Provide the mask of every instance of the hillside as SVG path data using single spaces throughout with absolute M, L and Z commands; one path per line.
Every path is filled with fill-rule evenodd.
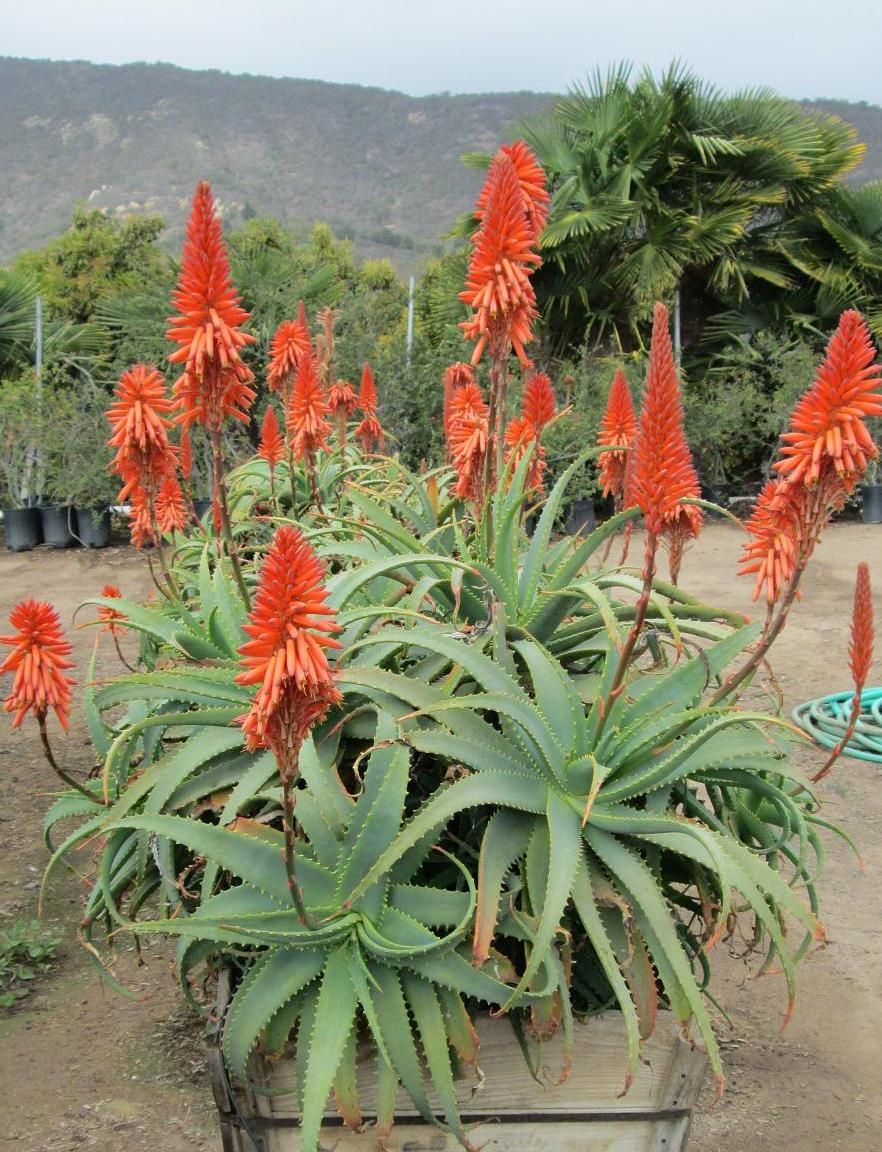
M 63 230 L 78 199 L 112 212 L 156 212 L 167 218 L 169 245 L 178 245 L 196 180 L 209 178 L 228 220 L 234 224 L 253 214 L 269 214 L 292 224 L 328 219 L 341 235 L 352 236 L 361 255 L 389 255 L 403 271 L 431 251 L 441 233 L 472 203 L 481 178 L 459 162 L 463 151 L 491 151 L 517 120 L 546 106 L 554 96 L 527 92 L 414 98 L 393 91 L 312 81 L 190 71 L 164 64 L 114 66 L 0 58 L 0 166 L 6 191 L 0 205 L 0 263 L 26 248 L 39 246 Z M 858 178 L 882 176 L 882 108 L 836 101 L 814 101 L 811 105 L 855 123 L 870 149 Z
M 322 218 L 356 238 L 361 253 L 377 246 L 387 255 L 405 255 L 410 245 L 429 246 L 473 200 L 480 183 L 480 174 L 463 168 L 459 158 L 466 151 L 493 149 L 514 121 L 543 107 L 553 97 L 527 93 L 412 98 L 392 91 L 310 81 L 189 71 L 165 64 L 113 66 L 0 58 L 0 167 L 7 192 L 0 203 L 0 262 L 25 248 L 39 246 L 63 229 L 78 198 L 111 211 L 155 211 L 166 217 L 172 241 L 179 238 L 197 179 L 208 178 L 226 214 L 234 223 L 256 212 L 296 223 Z

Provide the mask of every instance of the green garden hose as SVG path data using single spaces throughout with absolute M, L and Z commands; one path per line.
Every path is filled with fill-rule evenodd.
M 846 691 L 806 702 L 796 707 L 792 714 L 795 723 L 806 732 L 821 746 L 830 749 L 834 748 L 845 733 L 848 726 L 854 692 Z M 864 689 L 861 698 L 861 713 L 854 733 L 845 748 L 843 754 L 871 762 L 882 763 L 882 688 Z

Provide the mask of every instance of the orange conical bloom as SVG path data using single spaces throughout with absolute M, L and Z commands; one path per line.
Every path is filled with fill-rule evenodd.
M 619 368 L 615 374 L 597 438 L 598 445 L 605 446 L 612 445 L 626 449 L 631 447 L 637 428 L 637 418 L 629 388 L 623 371 Z M 629 453 L 625 451 L 607 451 L 599 456 L 599 474 L 604 496 L 620 497 L 624 494 L 626 463 Z
M 15 605 L 9 617 L 10 624 L 16 631 L 14 635 L 0 636 L 0 643 L 13 648 L 0 665 L 0 675 L 14 674 L 12 690 L 4 702 L 5 711 L 14 714 L 12 725 L 18 728 L 30 710 L 39 719 L 44 719 L 50 707 L 54 709 L 62 728 L 68 730 L 72 680 L 64 675 L 64 671 L 75 666 L 66 658 L 72 650 L 62 631 L 58 613 L 50 603 L 29 599 Z
M 474 372 L 469 364 L 457 362 L 448 366 L 445 370 L 443 378 L 443 424 L 445 439 L 449 433 L 450 413 L 450 407 L 453 396 L 457 389 L 466 384 L 475 384 Z
M 753 599 L 757 599 L 765 587 L 767 603 L 775 603 L 794 574 L 800 548 L 801 526 L 805 512 L 806 498 L 804 489 L 779 479 L 767 481 L 757 500 L 752 514 L 745 526 L 752 539 L 743 547 L 738 575 L 756 574 Z
M 488 407 L 477 384 L 472 383 L 463 385 L 456 390 L 451 401 L 449 429 L 447 443 L 449 457 L 458 474 L 458 481 L 454 491 L 456 496 L 481 504 L 483 493 L 483 477 L 488 441 Z
M 869 566 L 865 561 L 858 565 L 854 602 L 849 653 L 850 659 L 850 668 L 855 688 L 856 695 L 860 696 L 867 682 L 873 659 L 873 646 L 875 637 Z
M 327 650 L 341 647 L 332 634 L 341 630 L 326 602 L 326 591 L 322 583 L 326 568 L 303 535 L 291 526 L 280 527 L 263 562 L 253 608 L 244 629 L 251 638 L 239 650 L 243 670 L 235 679 L 241 685 L 261 685 L 249 711 L 241 720 L 249 751 L 268 746 L 275 752 L 282 773 L 296 773 L 297 752 L 309 728 L 324 717 L 329 707 L 341 698 L 327 660 Z
M 369 363 L 364 363 L 358 399 L 358 406 L 364 417 L 354 432 L 356 437 L 360 442 L 363 450 L 366 454 L 374 450 L 381 453 L 385 450 L 385 435 L 376 413 L 378 400 L 373 371 Z
M 110 632 L 114 637 L 120 633 L 117 622 L 126 619 L 125 615 L 115 609 L 105 606 L 98 606 L 98 618 L 102 623 L 102 631 Z M 106 584 L 102 587 L 100 595 L 104 598 L 122 598 L 122 590 L 112 584 Z
M 316 451 L 327 448 L 327 436 L 332 426 L 325 418 L 329 410 L 319 379 L 315 356 L 311 353 L 301 357 L 296 376 L 294 392 L 287 409 L 286 424 L 296 460 L 312 460 Z
M 271 472 L 285 456 L 285 443 L 279 425 L 275 410 L 272 404 L 268 403 L 262 425 L 260 441 L 258 449 L 258 455 L 267 462 Z
M 531 324 L 537 315 L 535 295 L 530 279 L 533 265 L 541 264 L 541 258 L 531 249 L 535 236 L 524 212 L 523 195 L 514 164 L 510 156 L 500 151 L 492 160 L 482 196 L 485 204 L 481 226 L 472 238 L 473 250 L 464 290 L 459 297 L 473 310 L 472 318 L 459 324 L 467 338 L 477 342 L 471 361 L 477 365 L 489 340 L 494 358 L 504 357 L 510 343 L 522 364 L 530 364 L 523 347 L 533 339 Z
M 173 403 L 166 395 L 164 378 L 154 367 L 137 364 L 122 373 L 114 392 L 116 399 L 107 412 L 112 431 L 108 444 L 116 450 L 111 466 L 124 482 L 118 498 L 120 502 L 126 501 L 137 486 L 156 489 L 170 469 L 174 468 L 175 454 L 168 438 L 169 419 L 164 415 L 173 409 Z
M 693 466 L 683 427 L 683 412 L 680 389 L 670 339 L 667 308 L 657 302 L 654 311 L 650 358 L 642 410 L 633 448 L 633 465 L 628 485 L 631 502 L 639 506 L 643 514 L 647 530 L 652 536 L 660 536 L 667 526 L 680 533 L 686 526 L 680 514 L 683 500 L 697 498 L 700 494 L 698 479 Z M 701 521 L 690 514 L 688 521 L 689 534 L 694 535 Z
M 528 378 L 524 387 L 521 415 L 510 422 L 505 432 L 505 442 L 508 449 L 507 466 L 512 473 L 517 469 L 525 453 L 533 446 L 533 451 L 525 482 L 525 490 L 541 493 L 544 489 L 543 478 L 546 465 L 546 454 L 541 442 L 541 436 L 544 429 L 556 416 L 555 396 L 550 379 L 543 373 L 535 373 Z
M 313 349 L 304 302 L 301 300 L 298 305 L 297 319 L 293 321 L 285 321 L 280 324 L 272 338 L 270 350 L 270 362 L 267 374 L 267 382 L 271 390 L 278 392 L 281 396 L 286 407 L 289 401 L 295 375 L 302 357 L 313 353 Z
M 328 404 L 330 412 L 335 416 L 343 415 L 345 419 L 351 418 L 358 407 L 358 397 L 352 384 L 344 380 L 339 380 L 330 387 L 328 395 Z
M 810 388 L 798 402 L 791 418 L 789 430 L 782 435 L 781 459 L 773 467 L 791 482 L 816 483 L 828 472 L 836 473 L 845 494 L 850 493 L 867 468 L 868 460 L 879 456 L 863 418 L 882 415 L 882 375 L 874 362 L 875 352 L 868 328 L 860 313 L 851 309 L 843 313 L 838 326 L 828 344 L 825 357 Z
M 538 162 L 533 152 L 523 140 L 517 139 L 511 143 L 502 145 L 500 151 L 510 158 L 514 166 L 522 193 L 524 211 L 531 229 L 534 240 L 539 237 L 546 223 L 550 199 L 545 171 Z M 488 191 L 486 183 L 476 203 L 474 214 L 479 221 L 483 219 L 488 197 Z
M 532 373 L 525 383 L 522 401 L 522 415 L 534 431 L 534 438 L 538 439 L 545 427 L 554 420 L 556 413 L 556 402 L 552 384 L 546 373 Z
M 170 318 L 167 336 L 179 346 L 169 357 L 170 362 L 184 365 L 184 370 L 173 389 L 180 411 L 179 421 L 187 425 L 200 421 L 210 430 L 219 431 L 228 416 L 248 422 L 247 411 L 256 395 L 250 384 L 254 376 L 241 357 L 242 349 L 254 341 L 254 337 L 242 331 L 240 326 L 249 319 L 249 313 L 242 308 L 232 281 L 229 262 L 209 185 L 202 180 L 197 186 L 187 227 L 178 285 L 172 297 L 178 314 Z
M 174 472 L 170 472 L 162 481 L 155 503 L 155 509 L 158 527 L 163 534 L 171 534 L 175 532 L 183 532 L 187 526 L 188 515 L 179 483 Z

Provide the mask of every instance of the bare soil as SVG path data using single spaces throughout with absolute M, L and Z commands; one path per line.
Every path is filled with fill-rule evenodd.
M 847 828 L 862 850 L 863 869 L 843 841 L 827 837 L 828 858 L 820 887 L 828 942 L 803 963 L 795 1017 L 782 1033 L 785 992 L 780 976 L 753 977 L 757 968 L 723 945 L 716 958 L 717 994 L 733 1022 L 719 1026 L 728 1073 L 728 1090 L 720 1102 L 708 1088 L 694 1122 L 690 1152 L 784 1152 L 874 1152 L 882 1146 L 882 955 L 879 926 L 882 909 L 882 768 L 846 758 L 826 783 L 824 815 Z M 172 977 L 169 948 L 159 942 L 146 949 L 142 968 L 121 948 L 116 973 L 134 995 L 127 1000 L 101 986 L 92 962 L 76 941 L 75 928 L 84 881 L 69 871 L 57 873 L 46 896 L 44 917 L 65 934 L 59 963 L 16 1012 L 0 1017 L 0 1150 L 14 1152 L 116 1151 L 221 1149 L 202 1057 L 199 1028 L 185 1012 Z M 882 622 L 882 537 L 875 527 L 844 523 L 830 530 L 809 571 L 804 595 L 776 649 L 775 668 L 787 705 L 848 687 L 847 636 L 856 564 L 866 558 L 875 568 L 877 622 Z M 13 734 L 5 722 L 0 725 L 0 923 L 35 915 L 40 875 L 47 859 L 40 824 L 56 787 L 31 725 Z M 16 601 L 30 594 L 53 601 L 69 627 L 76 607 L 106 582 L 118 583 L 129 598 L 145 598 L 152 587 L 143 560 L 127 549 L 52 553 L 42 549 L 27 554 L 0 553 L 0 626 Z M 731 525 L 710 525 L 684 562 L 684 585 L 705 599 L 750 613 L 750 581 L 734 577 L 741 536 Z M 85 774 L 95 765 L 81 714 L 75 709 L 70 736 L 57 735 L 57 749 L 70 769 Z M 78 668 L 85 670 L 96 633 L 84 628 L 73 635 Z M 119 666 L 108 637 L 101 638 L 99 673 L 112 674 Z M 822 754 L 808 745 L 802 754 L 806 768 L 822 763 Z M 78 615 L 78 624 L 95 615 L 88 607 Z M 133 654 L 135 641 L 125 637 L 122 644 Z

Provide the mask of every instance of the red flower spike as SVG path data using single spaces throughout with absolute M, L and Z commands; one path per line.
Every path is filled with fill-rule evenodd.
M 866 470 L 869 460 L 877 458 L 878 451 L 864 422 L 864 418 L 882 415 L 882 378 L 879 367 L 874 363 L 875 351 L 867 325 L 859 312 L 850 309 L 842 314 L 837 328 L 828 344 L 825 357 L 809 390 L 801 397 L 794 410 L 788 431 L 782 435 L 781 458 L 773 468 L 791 482 L 816 483 L 829 471 L 839 478 L 844 494 L 850 493 Z
M 280 324 L 272 339 L 270 349 L 270 362 L 267 374 L 267 382 L 271 390 L 278 392 L 287 408 L 295 375 L 302 357 L 314 353 L 304 304 L 301 299 L 298 306 L 298 315 L 296 321 L 285 321 Z
M 98 606 L 98 618 L 102 623 L 102 631 L 110 632 L 115 638 L 120 633 L 116 622 L 126 619 L 125 615 L 115 609 L 105 606 Z M 120 588 L 111 584 L 106 584 L 102 587 L 100 595 L 104 598 L 122 598 L 122 592 Z
M 188 519 L 188 514 L 179 483 L 175 474 L 171 472 L 162 481 L 155 503 L 155 510 L 158 528 L 164 534 L 171 534 L 185 531 Z
M 242 349 L 255 339 L 239 327 L 250 317 L 242 307 L 232 281 L 229 262 L 209 185 L 203 181 L 198 184 L 188 222 L 178 283 L 172 299 L 178 314 L 169 319 L 170 327 L 166 336 L 179 346 L 169 357 L 170 362 L 184 365 L 184 370 L 173 389 L 180 412 L 178 420 L 186 426 L 199 421 L 211 430 L 218 431 L 228 416 L 247 424 L 249 408 L 257 393 L 249 386 L 254 376 L 241 357 Z
M 358 406 L 358 398 L 354 388 L 350 383 L 344 380 L 339 380 L 329 388 L 328 403 L 329 409 L 334 416 L 343 415 L 345 419 L 352 418 Z
M 240 718 L 249 751 L 269 746 L 275 753 L 282 773 L 295 771 L 298 750 L 310 727 L 323 718 L 330 706 L 341 699 L 328 662 L 327 651 L 341 646 L 332 635 L 341 630 L 326 602 L 327 593 L 322 583 L 326 568 L 303 535 L 292 526 L 279 527 L 261 568 L 257 592 L 245 631 L 251 638 L 239 650 L 243 671 L 235 678 L 238 684 L 260 686 L 248 714 Z
M 660 536 L 667 526 L 673 527 L 679 519 L 683 500 L 696 498 L 701 494 L 683 428 L 683 408 L 668 326 L 668 313 L 664 305 L 657 303 L 654 310 L 651 350 L 642 410 L 634 442 L 632 475 L 628 477 L 631 501 L 641 508 L 649 535 Z
M 541 444 L 542 431 L 556 416 L 556 407 L 554 393 L 550 379 L 543 373 L 535 373 L 528 378 L 525 384 L 522 401 L 521 416 L 512 420 L 506 429 L 505 444 L 509 450 L 506 463 L 511 474 L 515 471 L 530 446 L 534 445 L 532 456 L 525 481 L 525 490 L 541 493 L 544 489 L 543 478 L 546 463 L 545 451 Z
M 597 438 L 598 445 L 631 448 L 637 429 L 637 417 L 628 385 L 623 371 L 619 368 L 615 374 Z M 626 451 L 607 451 L 599 456 L 599 473 L 604 495 L 618 497 L 624 495 L 626 463 L 629 455 Z
M 867 682 L 873 659 L 873 647 L 875 637 L 869 566 L 865 561 L 858 564 L 851 631 L 851 641 L 849 649 L 850 665 L 856 696 L 860 696 Z
M 482 195 L 485 204 L 481 226 L 472 238 L 473 250 L 464 290 L 459 296 L 472 310 L 472 318 L 459 324 L 467 339 L 476 341 L 471 364 L 478 364 L 488 341 L 499 356 L 503 355 L 509 341 L 522 365 L 530 365 L 524 346 L 533 339 L 532 324 L 537 315 L 535 295 L 530 279 L 533 266 L 541 264 L 541 258 L 531 249 L 535 236 L 524 212 L 523 195 L 514 164 L 506 153 L 499 151 L 492 161 Z
M 291 439 L 292 446 L 296 460 L 312 459 L 316 451 L 327 448 L 327 436 L 332 426 L 325 418 L 329 409 L 319 381 L 318 370 L 314 355 L 310 353 L 301 357 L 296 375 L 294 391 L 286 412 L 286 426 Z
M 258 455 L 267 462 L 272 471 L 284 457 L 285 451 L 285 442 L 281 433 L 275 410 L 272 404 L 268 404 L 263 420 Z
M 488 407 L 477 384 L 472 383 L 463 385 L 456 390 L 451 401 L 449 429 L 447 443 L 449 457 L 458 474 L 458 481 L 454 491 L 457 497 L 481 503 L 484 468 L 488 442 Z
M 14 634 L 0 637 L 0 643 L 13 648 L 0 665 L 0 675 L 13 674 L 12 690 L 4 702 L 5 712 L 14 713 L 12 727 L 19 727 L 30 710 L 39 719 L 45 718 L 50 707 L 54 710 L 63 729 L 68 730 L 72 686 L 75 682 L 63 673 L 75 665 L 65 658 L 72 652 L 71 646 L 64 636 L 57 611 L 50 603 L 29 599 L 14 606 L 9 618 Z
M 511 143 L 502 145 L 500 151 L 510 158 L 514 166 L 522 194 L 524 211 L 535 241 L 539 237 L 546 223 L 550 199 L 545 171 L 538 162 L 533 152 L 523 140 L 517 139 Z M 487 187 L 486 184 L 477 201 L 474 214 L 479 221 L 483 219 L 487 201 Z

